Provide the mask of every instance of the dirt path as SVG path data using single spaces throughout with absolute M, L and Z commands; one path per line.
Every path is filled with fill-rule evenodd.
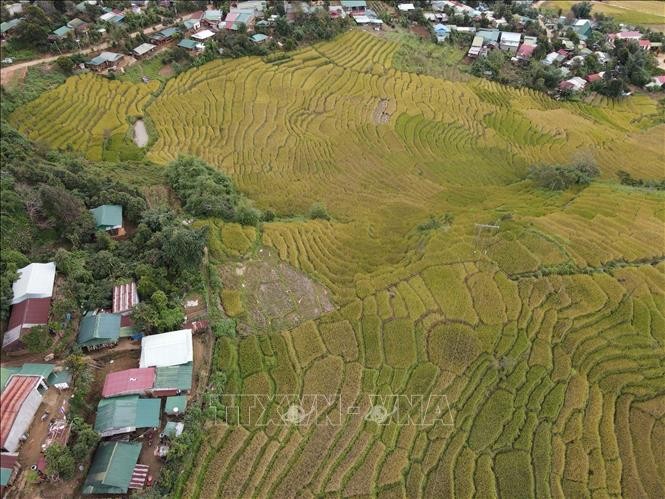
M 22 69 L 26 69 L 32 66 L 52 62 L 63 56 L 71 56 L 75 54 L 86 54 L 106 49 L 111 46 L 111 42 L 107 41 L 100 44 L 76 51 L 63 53 L 58 55 L 48 56 L 7 66 L 0 69 L 0 85 L 11 79 L 12 74 L 16 71 Z M 142 34 L 150 34 L 164 28 L 164 24 L 159 24 L 142 29 Z M 189 14 L 175 19 L 174 24 L 189 18 Z M 129 35 L 132 39 L 138 36 L 139 32 L 135 32 Z

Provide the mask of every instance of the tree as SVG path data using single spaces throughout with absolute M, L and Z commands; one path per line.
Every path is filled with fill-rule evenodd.
M 577 18 L 585 19 L 589 19 L 591 15 L 592 8 L 592 4 L 587 1 L 583 1 L 583 2 L 572 5 L 571 9 L 574 14 Z
M 45 454 L 48 474 L 67 480 L 73 477 L 75 472 L 75 462 L 70 450 L 66 447 L 58 443 L 54 443 L 46 449 Z
M 181 326 L 184 319 L 184 311 L 179 303 L 174 304 L 170 303 L 166 295 L 163 291 L 157 291 L 151 297 L 149 301 L 144 301 L 135 306 L 132 313 L 132 318 L 138 326 L 144 329 L 159 332 L 163 332 L 173 330 Z
M 71 446 L 71 454 L 76 463 L 82 463 L 86 461 L 91 452 L 95 447 L 100 439 L 99 434 L 94 430 L 92 426 L 87 423 L 80 417 L 74 417 L 72 420 L 72 426 L 71 426 L 74 442 Z
M 34 326 L 27 333 L 22 336 L 21 341 L 30 353 L 45 353 L 51 346 L 53 342 L 49 334 L 47 327 L 43 326 Z
M 67 75 L 71 74 L 74 68 L 74 63 L 71 57 L 64 56 L 60 57 L 56 60 L 56 64 L 63 73 Z
M 330 220 L 330 217 L 324 205 L 320 203 L 315 203 L 310 207 L 309 214 L 309 219 L 317 219 Z
M 43 50 L 47 48 L 49 35 L 52 29 L 52 23 L 41 8 L 35 5 L 30 5 L 24 9 L 23 17 L 23 21 L 17 26 L 16 31 L 15 40 L 20 44 L 24 46 L 36 47 Z

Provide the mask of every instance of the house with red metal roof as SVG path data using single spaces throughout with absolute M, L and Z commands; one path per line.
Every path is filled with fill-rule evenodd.
M 104 383 L 102 394 L 104 398 L 128 395 L 145 395 L 152 389 L 155 381 L 155 367 L 149 367 L 147 368 L 137 368 L 114 372 L 107 374 Z
M 139 299 L 135 282 L 131 280 L 131 282 L 115 286 L 113 289 L 113 296 L 112 313 L 117 314 L 125 315 L 129 314 L 135 305 L 139 303 Z
M 21 348 L 20 338 L 33 327 L 47 324 L 49 318 L 51 298 L 30 298 L 12 306 L 11 312 L 6 331 L 3 337 L 2 348 L 6 350 L 11 350 Z
M 525 43 L 522 43 L 517 51 L 516 56 L 519 60 L 529 60 L 532 56 L 537 47 L 533 45 Z
M 14 452 L 19 448 L 22 437 L 29 428 L 41 404 L 43 396 L 38 389 L 42 388 L 46 391 L 47 387 L 42 376 L 33 376 L 13 375 L 0 395 L 0 404 L 2 408 L 0 420 L 0 445 L 3 451 Z

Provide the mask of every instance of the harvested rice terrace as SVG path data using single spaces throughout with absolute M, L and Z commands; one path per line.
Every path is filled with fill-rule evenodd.
M 348 414 L 340 426 L 213 426 L 204 448 L 194 457 L 192 475 L 177 493 L 182 497 L 227 497 L 317 495 L 375 495 L 385 497 L 590 497 L 665 497 L 665 467 L 657 452 L 665 437 L 665 197 L 662 192 L 624 187 L 616 183 L 616 171 L 625 170 L 637 178 L 664 178 L 663 125 L 652 125 L 657 102 L 641 95 L 620 102 L 597 98 L 592 104 L 555 102 L 542 94 L 475 79 L 461 82 L 402 72 L 392 64 L 397 44 L 354 30 L 333 41 L 297 52 L 286 63 L 268 64 L 257 58 L 213 62 L 170 79 L 157 97 L 150 86 L 111 82 L 92 76 L 77 77 L 18 110 L 10 120 L 30 137 L 60 148 L 70 145 L 95 158 L 101 151 L 104 130 L 127 131 L 129 116 L 148 115 L 158 135 L 147 158 L 164 164 L 182 153 L 195 154 L 228 173 L 259 206 L 285 216 L 305 213 L 313 202 L 324 202 L 333 221 L 280 221 L 264 224 L 260 241 L 286 262 L 314 278 L 328 289 L 337 310 L 283 332 L 250 336 L 240 341 L 222 338 L 229 393 L 334 393 L 366 412 L 370 395 L 446 395 L 454 424 L 421 427 L 378 423 Z M 537 190 L 524 177 L 529 164 L 565 163 L 580 149 L 593 153 L 603 174 L 587 189 L 554 193 Z M 250 247 L 256 236 L 221 226 L 210 232 L 236 258 Z M 429 230 L 417 229 L 432 216 L 453 215 L 453 223 Z M 541 269 L 601 269 L 605 271 L 542 274 Z M 499 224 L 499 230 L 479 234 L 475 224 Z M 623 261 L 634 263 L 623 268 L 607 264 Z

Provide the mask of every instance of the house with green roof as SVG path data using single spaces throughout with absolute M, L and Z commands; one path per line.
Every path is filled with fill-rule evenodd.
M 120 205 L 103 205 L 90 210 L 95 220 L 96 228 L 108 231 L 113 231 L 122 228 L 123 221 L 122 206 Z
M 121 321 L 121 315 L 105 313 L 100 313 L 93 315 L 88 313 L 81 319 L 77 341 L 80 346 L 87 349 L 93 350 L 116 344 L 119 338 Z
M 75 30 L 66 25 L 65 25 L 53 31 L 53 35 L 54 34 L 56 38 L 61 39 L 66 38 L 67 34 Z
M 0 392 L 3 391 L 9 380 L 9 378 L 20 371 L 20 367 L 0 367 Z
M 185 413 L 187 405 L 187 395 L 179 395 L 175 396 L 167 397 L 165 403 L 165 408 L 164 412 L 168 415 L 180 415 Z
M 15 18 L 17 19 L 12 19 L 8 21 L 0 23 L 0 35 L 4 37 L 4 36 L 8 34 L 18 26 L 22 22 L 23 18 Z
M 152 393 L 156 396 L 170 396 L 189 392 L 191 388 L 192 384 L 193 369 L 192 362 L 184 364 L 162 367 L 157 367 Z
M 82 490 L 83 495 L 98 494 L 110 495 L 127 494 L 141 450 L 141 443 L 115 442 L 101 442 L 95 453 Z
M 103 437 L 132 432 L 142 428 L 156 428 L 160 426 L 160 418 L 161 400 L 140 398 L 136 395 L 130 395 L 99 400 L 95 421 L 94 429 Z
M 2 391 L 8 382 L 10 377 L 14 375 L 33 376 L 41 376 L 45 381 L 49 379 L 54 369 L 54 364 L 38 363 L 26 363 L 19 367 L 0 367 L 0 391 Z
M 204 47 L 203 46 L 203 45 L 191 39 L 186 38 L 179 41 L 178 46 L 187 50 L 196 50 Z

